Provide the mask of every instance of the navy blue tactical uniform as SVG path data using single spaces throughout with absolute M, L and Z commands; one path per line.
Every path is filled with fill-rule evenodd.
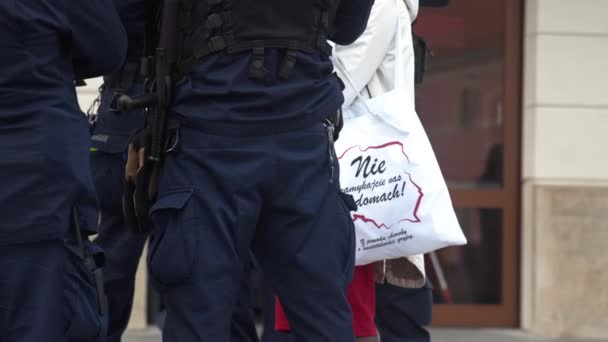
M 322 342 L 331 341 L 354 342 L 351 313 L 345 295 L 354 267 L 354 230 L 346 204 L 339 191 L 338 169 L 330 135 L 321 121 L 339 108 L 343 100 L 340 86 L 328 57 L 318 52 L 296 52 L 294 65 L 288 80 L 279 76 L 285 53 L 284 49 L 266 48 L 261 51 L 211 54 L 195 63 L 191 71 L 175 90 L 172 118 L 179 123 L 179 149 L 166 155 L 159 179 L 157 199 L 151 210 L 151 218 L 155 226 L 151 236 L 149 263 L 150 275 L 166 298 L 167 318 L 163 335 L 166 341 L 228 341 L 231 308 L 235 305 L 245 266 L 249 264 L 249 250 L 251 246 L 264 271 L 266 280 L 275 288 L 289 318 L 296 341 Z M 330 39 L 341 44 L 352 43 L 365 29 L 372 0 L 342 1 L 336 15 L 336 29 Z M 263 60 L 263 72 L 252 79 L 252 66 L 261 69 L 251 59 Z
M 127 33 L 129 43 L 126 63 L 118 70 L 104 77 L 104 83 L 100 96 L 99 106 L 91 140 L 93 148 L 91 158 L 92 170 L 101 212 L 100 223 L 100 233 L 95 241 L 104 249 L 106 256 L 106 265 L 104 269 L 104 276 L 109 308 L 109 324 L 107 342 L 119 342 L 127 326 L 132 309 L 136 272 L 146 239 L 146 235 L 136 233 L 126 227 L 122 209 L 122 197 L 125 160 L 124 156 L 130 137 L 136 131 L 144 126 L 143 110 L 124 112 L 115 109 L 117 97 L 121 94 L 135 96 L 144 93 L 143 83 L 139 65 L 143 50 L 146 15 L 146 0 L 114 0 Z M 243 282 L 238 304 L 234 312 L 232 326 L 232 342 L 256 342 L 257 338 L 250 301 L 247 282 Z
M 0 1 L 0 169 L 2 173 L 0 181 L 0 266 L 3 274 L 0 278 L 0 341 L 89 341 L 101 332 L 98 323 L 85 327 L 79 319 L 87 316 L 78 314 L 93 311 L 84 303 L 95 296 L 93 284 L 85 288 L 77 282 L 91 280 L 88 276 L 80 277 L 80 272 L 86 272 L 80 256 L 72 253 L 74 247 L 72 210 L 78 205 L 83 207 L 77 219 L 86 233 L 93 233 L 96 218 L 93 188 L 88 160 L 89 134 L 87 119 L 79 108 L 74 85 L 74 79 L 95 77 L 111 72 L 123 62 L 127 40 L 111 0 L 85 1 L 75 6 L 69 0 L 52 1 Z M 106 47 L 100 53 L 98 46 Z

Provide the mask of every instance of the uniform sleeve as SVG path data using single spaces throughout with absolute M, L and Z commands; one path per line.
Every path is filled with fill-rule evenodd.
M 78 1 L 77 5 L 71 4 L 66 6 L 66 16 L 69 22 L 71 41 L 71 47 L 73 66 L 77 78 L 90 78 L 108 74 L 120 67 L 126 57 L 127 37 L 119 16 L 112 0 L 88 0 Z
M 450 4 L 450 0 L 420 0 L 420 6 L 423 7 L 444 7 Z
M 370 13 L 374 0 L 349 0 L 345 1 L 341 1 L 336 14 L 335 26 L 335 30 L 329 39 L 337 44 L 346 45 L 353 43 L 363 32 L 365 30 Z
M 398 10 L 394 0 L 376 0 L 373 6 L 367 27 L 361 36 L 354 43 L 347 46 L 335 45 L 335 55 L 340 61 L 346 71 L 353 81 L 355 87 L 349 84 L 340 69 L 337 70 L 338 74 L 345 84 L 345 88 L 343 92 L 345 100 L 343 106 L 344 108 L 348 108 L 354 100 L 357 94 L 361 92 L 369 82 L 383 62 L 390 48 L 396 32 Z

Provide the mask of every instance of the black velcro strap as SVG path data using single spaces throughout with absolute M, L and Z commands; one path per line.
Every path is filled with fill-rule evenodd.
M 330 7 L 327 0 L 319 0 L 318 6 L 319 5 L 322 11 L 317 15 L 318 34 L 317 39 L 315 44 L 317 49 L 327 56 L 330 56 L 332 53 L 332 47 L 327 43 L 328 37 L 327 37 L 330 24 L 329 14 L 327 10 Z
M 229 27 L 233 25 L 234 22 L 232 12 L 230 11 L 225 11 L 221 13 L 221 19 L 222 17 L 223 24 L 225 27 Z
M 211 38 L 210 38 L 208 42 L 208 45 L 210 52 L 217 52 L 222 50 L 226 48 L 226 43 L 224 37 L 220 36 L 216 36 Z
M 332 54 L 332 48 L 329 44 L 325 35 L 320 35 L 317 39 L 316 47 L 324 54 L 327 56 L 331 56 Z
M 282 62 L 279 74 L 279 77 L 284 80 L 287 80 L 290 76 L 295 66 L 297 60 L 296 57 L 296 51 L 294 50 L 287 50 Z
M 205 23 L 206 29 L 211 30 L 216 29 L 222 26 L 223 22 L 221 14 L 215 13 L 208 16 L 206 21 Z
M 226 39 L 228 47 L 226 48 L 227 53 L 236 53 L 246 51 L 250 51 L 255 48 L 262 46 L 267 49 L 284 49 L 301 51 L 307 53 L 313 53 L 317 51 L 316 44 L 314 41 L 312 43 L 289 40 L 259 40 L 253 41 L 235 42 L 233 38 L 230 34 L 226 34 Z
M 254 79 L 258 79 L 260 80 L 264 79 L 266 73 L 265 68 L 265 52 L 263 47 L 256 47 L 252 49 L 252 55 L 250 64 L 249 69 L 249 77 Z
M 329 26 L 329 13 L 327 12 L 322 12 L 321 14 L 319 23 L 321 28 L 324 30 L 328 30 Z
M 317 0 L 316 2 L 316 6 L 321 9 L 324 10 L 326 10 L 330 8 L 331 6 L 330 2 L 327 0 Z
M 206 41 L 201 40 L 195 43 L 193 51 L 196 58 L 201 58 L 206 56 L 212 53 L 221 51 L 226 48 L 226 42 L 223 36 L 215 36 Z

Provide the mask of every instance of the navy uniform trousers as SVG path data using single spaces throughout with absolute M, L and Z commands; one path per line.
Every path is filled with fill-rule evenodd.
M 11 274 L 11 276 L 0 276 L 0 324 L 0 342 L 26 342 L 47 341 L 49 337 L 63 336 L 65 331 L 62 313 L 57 311 L 64 307 L 63 287 L 67 253 L 61 241 L 57 240 L 42 241 L 44 242 L 10 245 L 0 247 L 0 268 L 4 274 Z
M 100 315 L 98 304 L 98 296 L 94 276 L 85 266 L 81 251 L 73 237 L 68 237 L 64 240 L 50 240 L 32 243 L 8 245 L 0 247 L 0 267 L 7 276 L 0 277 L 0 333 L 0 342 L 31 342 L 46 341 L 69 342 L 105 342 L 107 316 Z M 91 244 L 85 242 L 86 249 L 92 253 L 102 253 Z
M 266 279 L 277 292 L 293 328 L 296 342 L 354 342 L 352 319 L 345 294 L 354 269 L 354 228 L 346 205 L 339 193 L 338 166 L 332 164 L 328 154 L 334 147 L 329 144 L 325 126 L 320 122 L 310 127 L 293 131 L 253 135 L 240 135 L 232 131 L 205 132 L 203 127 L 191 128 L 182 126 L 178 133 L 180 144 L 177 151 L 167 155 L 160 175 L 158 198 L 151 210 L 151 218 L 156 227 L 152 233 L 148 259 L 151 278 L 165 298 L 167 315 L 163 336 L 166 342 L 228 341 L 232 309 L 236 303 L 245 268 L 249 263 L 250 246 L 266 274 Z
M 124 159 L 121 153 L 92 152 L 91 160 L 93 176 L 97 190 L 97 194 L 101 209 L 100 233 L 95 241 L 104 249 L 106 256 L 106 265 L 104 269 L 104 277 L 105 287 L 108 299 L 109 315 L 109 324 L 107 342 L 119 342 L 127 326 L 131 312 L 133 301 L 136 269 L 142 253 L 146 238 L 144 235 L 134 233 L 125 227 L 122 211 L 121 201 L 124 173 Z M 249 299 L 248 283 L 244 282 L 242 287 L 238 305 L 235 309 L 231 329 L 233 342 L 256 342 L 257 338 L 251 306 Z
M 104 270 L 104 280 L 109 309 L 109 322 L 107 342 L 120 342 L 129 320 L 132 309 L 135 286 L 135 279 L 138 263 L 141 257 L 147 236 L 133 232 L 126 227 L 122 210 L 122 202 L 125 158 L 124 154 L 128 143 L 129 136 L 145 124 L 142 111 L 125 112 L 109 110 L 116 93 L 110 86 L 105 86 L 101 93 L 97 120 L 93 130 L 92 143 L 95 148 L 91 154 L 91 167 L 100 209 L 100 219 L 99 234 L 95 241 L 106 253 L 106 264 Z M 247 301 L 248 297 L 240 300 L 244 305 L 235 309 L 233 328 L 234 342 L 257 342 L 251 306 Z M 143 93 L 143 85 L 136 81 L 131 84 L 122 84 L 127 94 L 136 95 Z M 248 295 L 248 284 L 244 283 L 243 296 Z M 127 64 L 122 70 L 138 68 Z
M 139 260 L 143 251 L 146 239 L 145 235 L 134 233 L 125 227 L 122 212 L 122 179 L 124 179 L 124 162 L 122 154 L 114 154 L 99 151 L 91 153 L 91 159 L 93 178 L 96 186 L 101 216 L 99 234 L 95 241 L 106 253 L 106 264 L 104 268 L 104 282 L 108 300 L 109 315 L 108 342 L 119 342 L 123 333 L 127 326 L 131 312 L 133 301 L 135 282 L 135 276 Z
M 428 280 L 426 284 L 423 288 L 403 288 L 387 284 L 380 284 L 376 285 L 376 324 L 380 334 L 382 342 L 430 342 L 430 336 L 425 327 L 430 324 L 432 313 L 432 290 Z

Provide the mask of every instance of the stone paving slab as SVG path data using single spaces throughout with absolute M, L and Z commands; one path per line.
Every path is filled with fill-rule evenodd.
M 591 342 L 608 341 L 608 340 L 589 340 L 563 337 L 558 339 L 534 337 L 527 335 L 521 331 L 517 330 L 493 330 L 471 329 L 451 329 L 433 328 L 431 330 L 432 342 Z M 158 329 L 149 329 L 140 331 L 132 331 L 128 333 L 123 340 L 123 342 L 161 342 L 160 333 Z

